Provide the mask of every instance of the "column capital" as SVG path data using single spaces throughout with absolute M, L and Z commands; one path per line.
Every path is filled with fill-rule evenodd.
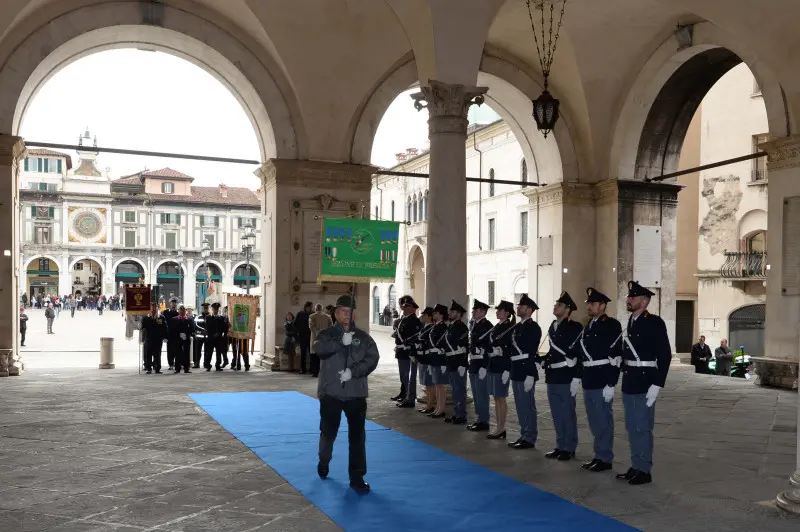
M 466 135 L 468 124 L 467 118 L 469 107 L 474 104 L 481 105 L 484 101 L 484 95 L 488 91 L 488 87 L 470 87 L 458 84 L 450 84 L 434 80 L 428 80 L 428 85 L 420 86 L 420 92 L 412 94 L 411 97 L 414 101 L 414 106 L 418 111 L 427 108 L 429 113 L 429 126 L 431 134 L 442 133 L 460 133 Z
M 792 168 L 800 166 L 800 135 L 794 135 L 786 137 L 779 138 L 758 145 L 759 148 L 768 153 L 768 171 Z
M 643 204 L 669 204 L 677 206 L 678 194 L 683 187 L 675 184 L 655 182 L 648 183 L 641 181 L 609 179 L 593 184 L 595 191 L 594 195 L 596 204 L 601 205 L 609 203 L 620 202 Z
M 10 166 L 19 161 L 26 156 L 27 150 L 25 146 L 24 141 L 21 137 L 10 135 L 0 134 L 0 165 L 5 166 Z
M 523 193 L 529 198 L 529 202 L 533 204 L 538 203 L 542 207 L 544 206 L 566 204 L 576 205 L 581 204 L 593 205 L 594 197 L 593 186 L 590 184 L 574 182 L 559 182 L 540 187 L 528 187 L 524 189 Z
M 276 158 L 268 160 L 253 173 L 261 179 L 263 190 L 270 190 L 278 185 L 282 185 L 307 188 L 340 189 L 359 191 L 367 191 L 371 190 L 373 174 L 378 170 L 376 166 L 341 163 Z

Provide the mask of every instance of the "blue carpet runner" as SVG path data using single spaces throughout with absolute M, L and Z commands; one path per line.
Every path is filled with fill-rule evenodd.
M 359 495 L 350 489 L 347 471 L 348 453 L 346 420 L 343 416 L 328 479 L 320 480 L 316 473 L 319 427 L 319 408 L 317 400 L 297 392 L 253 392 L 249 393 L 212 393 L 190 394 L 191 398 L 224 428 L 243 443 L 345 531 L 366 532 L 464 531 L 469 530 L 630 532 L 636 529 L 552 494 L 515 480 L 369 421 L 366 426 L 368 474 L 366 478 L 373 490 L 365 495 Z

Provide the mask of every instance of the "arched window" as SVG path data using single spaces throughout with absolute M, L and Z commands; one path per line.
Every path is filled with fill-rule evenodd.
M 413 215 L 412 221 L 415 222 L 419 221 L 419 212 L 418 206 L 419 208 L 417 195 L 415 194 L 413 198 L 412 207 L 412 217 Z
M 391 202 L 391 221 L 394 221 L 395 219 L 395 202 L 393 199 Z
M 745 251 L 748 253 L 762 253 L 767 251 L 766 246 L 766 231 L 760 231 L 747 237 L 745 241 L 746 247 Z
M 378 220 L 379 218 L 379 210 L 378 206 L 375 206 L 375 212 L 374 216 L 375 220 Z
M 422 201 L 422 220 L 427 220 L 428 218 L 428 195 L 429 191 L 426 190 Z
M 528 182 L 528 172 L 527 163 L 525 159 L 523 158 L 521 162 L 520 169 L 520 174 L 521 180 L 524 184 Z
M 412 218 L 412 201 L 410 195 L 407 199 L 407 205 L 406 220 L 411 222 Z
M 489 188 L 489 197 L 494 197 L 495 193 L 495 182 L 494 184 L 495 176 L 495 172 L 494 168 L 490 168 L 489 173 L 489 181 L 490 179 Z

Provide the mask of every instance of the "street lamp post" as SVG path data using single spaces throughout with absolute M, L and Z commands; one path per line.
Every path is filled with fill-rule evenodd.
M 243 224 L 244 232 L 241 238 L 243 243 L 242 246 L 242 250 L 245 255 L 246 261 L 246 293 L 250 295 L 250 288 L 251 272 L 250 261 L 256 238 L 252 224 L 249 220 Z
M 205 272 L 207 283 L 209 278 L 208 273 L 208 268 L 207 261 L 210 255 L 210 243 L 206 237 L 202 242 L 201 255 L 203 262 L 203 271 Z M 198 307 L 204 302 L 203 301 L 198 302 Z M 207 295 L 207 289 L 206 292 Z

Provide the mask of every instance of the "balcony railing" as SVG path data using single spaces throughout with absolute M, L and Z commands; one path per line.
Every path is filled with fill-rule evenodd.
M 766 279 L 767 267 L 767 252 L 725 252 L 725 261 L 720 270 L 722 277 L 726 278 L 747 279 Z

